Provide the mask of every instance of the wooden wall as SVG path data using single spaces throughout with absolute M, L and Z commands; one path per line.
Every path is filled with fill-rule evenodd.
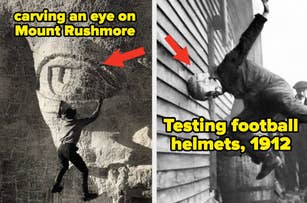
M 226 117 L 230 113 L 233 100 L 232 96 L 227 94 L 218 98 L 213 102 L 214 106 L 208 102 L 202 102 L 191 99 L 188 94 L 186 86 L 186 81 L 194 74 L 206 72 L 211 65 L 218 64 L 226 53 L 238 39 L 238 33 L 243 31 L 252 17 L 252 5 L 251 1 L 241 0 L 233 0 L 229 1 L 223 0 L 158 0 L 157 11 L 157 61 L 157 146 L 157 194 L 159 203 L 184 202 L 192 202 L 199 203 L 209 201 L 212 197 L 211 189 L 216 189 L 215 174 L 216 176 L 215 154 L 207 152 L 171 152 L 169 149 L 170 144 L 169 137 L 171 135 L 164 132 L 165 127 L 162 123 L 162 117 L 175 117 L 179 120 L 187 120 L 196 117 L 203 116 L 208 119 L 213 119 L 220 120 Z M 188 66 L 172 59 L 174 53 L 164 39 L 169 34 L 183 47 L 187 46 L 192 64 Z M 219 26 L 212 16 L 221 16 L 225 13 L 227 17 L 228 27 L 227 33 L 215 29 Z M 176 136 L 186 138 L 194 134 L 176 134 Z M 209 134 L 196 134 L 201 138 L 210 138 Z M 223 12 L 223 5 L 226 3 L 227 12 Z M 210 114 L 212 107 L 214 108 L 214 115 Z M 259 54 L 253 57 L 262 58 Z M 228 38 L 228 42 L 224 40 Z

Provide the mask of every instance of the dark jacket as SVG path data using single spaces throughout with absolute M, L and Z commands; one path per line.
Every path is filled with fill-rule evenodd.
M 263 68 L 257 65 L 251 61 L 246 59 L 249 52 L 252 46 L 260 34 L 265 22 L 267 21 L 266 18 L 259 14 L 257 14 L 252 22 L 249 26 L 247 30 L 243 33 L 241 37 L 238 45 L 231 51 L 227 54 L 222 62 L 217 69 L 217 73 L 220 78 L 221 83 L 224 91 L 226 91 L 232 94 L 237 98 L 244 98 L 247 93 L 251 93 L 256 94 L 260 91 L 267 87 L 273 78 L 279 78 L 278 76 Z
M 226 55 L 224 59 L 217 68 L 217 75 L 219 76 L 223 91 L 229 92 L 236 98 L 243 99 L 245 108 L 253 109 L 257 111 L 266 112 L 267 114 L 272 113 L 272 115 L 279 112 L 288 114 L 294 111 L 296 112 L 301 111 L 301 107 L 296 104 L 289 109 L 286 105 L 293 102 L 294 96 L 292 89 L 288 83 L 284 79 L 277 75 L 262 67 L 247 59 L 247 56 L 254 43 L 260 34 L 267 19 L 258 13 L 247 29 L 242 35 L 238 45 Z

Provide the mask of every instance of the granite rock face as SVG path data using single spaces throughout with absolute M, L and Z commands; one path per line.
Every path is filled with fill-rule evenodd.
M 90 173 L 90 189 L 99 193 L 99 198 L 92 202 L 150 202 L 151 192 L 151 79 L 150 51 L 144 59 L 127 62 L 125 70 L 101 65 L 102 61 L 116 49 L 130 50 L 142 45 L 146 50 L 150 50 L 151 44 L 143 35 L 151 36 L 151 28 L 143 22 L 151 22 L 151 15 L 145 11 L 151 11 L 151 4 L 138 3 L 130 1 L 111 5 L 110 1 L 105 0 L 95 1 L 24 1 L 13 1 L 1 2 L 0 11 L 5 18 L 1 18 L 1 28 L 0 69 L 0 110 L 1 114 L 0 145 L 0 185 L 1 189 L 0 202 L 80 202 L 81 178 L 76 168 L 72 166 L 64 177 L 64 192 L 59 195 L 51 195 L 50 190 L 59 165 L 56 156 L 56 148 L 59 144 L 58 133 L 60 126 L 56 114 L 61 100 L 76 108 L 80 118 L 91 114 L 96 106 L 96 100 L 100 97 L 104 98 L 99 118 L 84 130 L 79 145 L 79 152 L 89 167 Z M 55 11 L 86 11 L 90 12 L 94 9 L 101 11 L 119 11 L 132 7 L 141 16 L 135 24 L 137 28 L 142 29 L 143 34 L 134 38 L 18 38 L 12 37 L 12 24 L 10 17 L 15 11 L 40 11 L 44 8 Z

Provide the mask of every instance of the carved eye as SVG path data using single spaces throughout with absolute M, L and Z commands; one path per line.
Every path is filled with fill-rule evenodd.
M 51 69 L 57 73 L 54 74 L 58 75 L 57 78 L 57 82 L 58 82 L 63 84 L 68 82 L 71 75 L 72 69 L 63 67 L 54 67 L 56 68 Z
M 51 99 L 62 100 L 94 100 L 92 99 L 111 97 L 115 93 L 121 89 L 125 80 L 125 75 L 118 69 L 108 69 L 107 67 L 101 66 L 87 62 L 78 60 L 72 57 L 61 56 L 57 56 L 47 61 L 47 59 L 44 64 L 39 67 L 37 73 L 40 86 L 39 91 L 42 95 Z
M 52 93 L 57 95 L 60 94 L 65 84 L 68 84 L 71 78 L 72 74 L 72 68 L 68 68 L 63 66 L 49 66 L 48 69 L 48 77 L 49 89 L 50 89 Z
M 51 99 L 62 99 L 63 95 L 63 88 L 70 85 L 70 83 L 73 83 L 74 78 L 73 76 L 75 71 L 80 71 L 85 65 L 79 61 L 71 57 L 63 56 L 52 56 L 42 61 L 42 64 L 38 67 L 37 72 L 37 79 L 39 82 L 39 91 L 42 95 Z

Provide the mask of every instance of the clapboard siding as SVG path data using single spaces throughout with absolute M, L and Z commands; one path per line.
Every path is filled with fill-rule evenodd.
M 157 150 L 160 152 L 170 152 L 170 140 L 168 135 L 170 134 L 164 135 L 166 134 L 160 133 L 159 135 L 159 132 L 157 136 L 157 140 L 159 143 L 158 147 L 157 145 Z M 185 154 L 183 153 L 192 154 L 199 154 L 210 153 L 208 152 L 187 152 L 183 151 L 181 152 L 171 152 L 174 153 L 178 153 Z M 189 138 L 189 136 L 180 136 L 180 138 Z M 199 138 L 203 138 L 205 137 L 207 138 L 210 136 L 206 135 L 208 136 L 203 136 L 203 137 L 199 136 Z
M 169 86 L 168 84 L 163 81 L 158 80 L 157 88 L 158 87 L 160 91 L 161 89 L 161 94 L 159 94 L 159 98 L 170 101 L 173 104 L 183 109 L 189 109 L 189 111 L 194 112 L 196 112 L 197 116 L 199 116 L 206 115 L 208 112 L 208 110 L 193 100 L 192 100 L 185 94 L 183 94 L 173 87 Z
M 158 89 L 160 90 L 159 97 L 171 101 L 179 106 L 183 106 L 195 112 L 197 112 L 201 115 L 206 112 L 203 112 L 202 108 L 208 109 L 208 102 L 202 102 L 191 99 L 187 92 L 186 81 L 175 72 L 170 69 L 158 61 L 157 65 L 158 65 Z M 220 119 L 225 118 L 226 115 L 230 113 L 230 107 L 231 103 L 224 102 L 221 98 L 216 99 L 216 105 L 221 108 L 217 108 L 216 113 L 220 118 Z M 186 77 L 187 78 L 191 77 L 191 75 Z
M 184 200 L 178 202 L 181 203 L 187 203 L 202 202 L 206 203 L 209 199 L 211 199 L 209 190 L 207 189 L 205 190 L 187 198 Z M 210 202 L 212 202 L 211 200 Z
M 177 202 L 186 201 L 191 198 L 205 191 L 208 191 L 208 196 L 207 196 L 209 199 L 209 180 L 210 179 L 206 178 L 205 179 L 201 179 L 194 182 L 190 184 L 180 185 L 177 187 L 166 189 L 159 191 L 158 200 L 158 202 Z M 170 194 L 175 194 L 173 195 L 168 195 Z M 199 201 L 197 202 L 201 202 L 203 201 Z
M 221 0 L 189 0 L 185 1 L 177 0 L 158 0 L 157 11 L 157 103 L 157 153 L 157 194 L 159 203 L 169 203 L 173 202 L 192 203 L 204 203 L 211 198 L 210 189 L 211 173 L 215 166 L 211 166 L 212 156 L 209 152 L 176 152 L 170 151 L 170 136 L 176 136 L 180 138 L 189 138 L 195 134 L 201 138 L 207 138 L 212 137 L 206 133 L 166 133 L 164 124 L 162 122 L 162 117 L 176 117 L 177 120 L 190 120 L 193 118 L 202 116 L 210 120 L 210 106 L 208 101 L 198 101 L 191 98 L 188 93 L 186 85 L 187 81 L 192 75 L 208 71 L 210 65 L 219 64 L 229 49 L 225 48 L 224 33 L 215 30 L 213 35 L 209 33 L 214 29 L 213 17 L 220 14 L 221 8 Z M 185 65 L 173 59 L 174 52 L 164 39 L 169 34 L 178 42 L 181 47 L 188 47 L 189 54 L 191 61 L 191 65 Z M 215 99 L 215 114 L 214 118 L 218 120 L 222 120 L 230 113 L 233 97 L 226 93 L 225 95 Z M 234 32 L 231 24 L 233 20 L 228 16 L 230 23 L 228 37 L 234 40 Z M 214 49 L 213 56 L 208 53 Z
M 205 154 L 182 154 L 178 155 L 177 153 L 169 153 L 159 152 L 158 156 L 158 160 L 157 167 L 159 173 L 159 171 L 168 170 L 174 170 L 189 169 L 199 167 L 209 166 L 209 155 L 204 153 Z
M 203 48 L 197 41 L 191 33 L 187 28 L 180 20 L 179 18 L 176 18 L 176 13 L 171 9 L 165 10 L 165 14 L 164 12 L 160 10 L 160 7 L 158 7 L 158 13 L 157 11 L 158 19 L 158 27 L 161 27 L 160 26 L 164 28 L 165 33 L 161 33 L 162 36 L 166 36 L 168 32 L 169 33 L 177 40 L 178 40 L 179 44 L 185 45 L 189 46 L 189 50 L 190 54 L 194 56 L 192 60 L 196 66 L 197 65 L 201 70 L 205 71 L 205 67 L 207 67 L 208 63 L 207 54 Z M 161 0 L 162 2 L 166 1 L 165 0 Z M 166 16 L 166 14 L 167 13 L 170 15 Z M 171 5 L 166 4 L 169 6 Z
M 160 189 L 164 189 L 176 187 L 176 186 L 181 185 L 190 184 L 198 180 L 207 179 L 209 176 L 209 172 L 210 174 L 208 167 L 199 167 L 201 168 L 192 169 L 188 169 L 172 171 L 159 172 L 158 174 L 159 184 L 158 190 Z
M 161 79 L 161 83 L 166 83 L 170 86 L 174 88 L 174 91 L 180 92 L 184 96 L 185 96 L 184 100 L 178 100 L 178 102 L 183 103 L 193 101 L 192 103 L 196 103 L 200 104 L 204 108 L 208 109 L 208 102 L 203 102 L 194 100 L 190 100 L 190 98 L 187 92 L 186 82 L 188 78 L 192 76 L 191 72 L 187 70 L 187 68 L 181 66 L 173 60 L 168 59 L 172 56 L 166 52 L 164 48 L 160 48 L 161 45 L 158 44 L 158 56 L 162 56 L 158 60 L 158 68 L 157 73 L 159 81 L 157 90 L 159 89 L 160 81 Z M 216 103 L 219 107 L 216 112 L 220 119 L 224 118 L 230 111 L 230 107 L 231 103 L 229 99 L 224 99 L 218 98 Z M 158 95 L 163 98 L 169 97 L 167 96 L 173 92 L 169 91 L 162 91 L 162 88 Z

